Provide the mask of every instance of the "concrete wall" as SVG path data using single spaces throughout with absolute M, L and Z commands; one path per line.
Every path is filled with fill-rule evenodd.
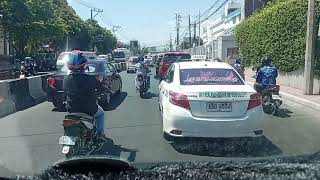
M 279 72 L 279 77 L 277 78 L 277 82 L 278 84 L 288 86 L 294 88 L 303 90 L 304 84 L 304 69 L 300 69 L 295 71 L 289 72 Z M 320 79 L 316 79 L 315 77 L 314 82 L 314 89 L 313 93 L 316 94 L 320 94 Z M 246 74 L 250 76 L 255 74 L 255 71 L 252 71 L 252 68 L 246 68 Z
M 235 37 L 231 36 L 222 36 L 224 37 L 219 37 L 218 40 L 218 57 L 215 58 L 219 58 L 223 60 L 227 58 L 227 50 L 228 48 L 232 48 L 236 47 L 235 41 Z

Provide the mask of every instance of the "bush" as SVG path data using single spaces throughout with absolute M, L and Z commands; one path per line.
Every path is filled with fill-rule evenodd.
M 263 9 L 253 14 L 237 26 L 235 34 L 238 47 L 239 47 L 244 58 L 252 65 L 256 67 L 260 64 L 261 57 L 266 55 L 271 56 L 274 60 L 274 64 L 282 71 L 289 72 L 304 67 L 305 53 L 305 41 L 307 26 L 307 16 L 308 2 L 305 0 L 277 0 L 270 3 Z M 316 67 L 319 68 L 320 66 L 319 60 L 317 60 Z M 319 10 L 319 5 L 317 5 L 317 10 Z

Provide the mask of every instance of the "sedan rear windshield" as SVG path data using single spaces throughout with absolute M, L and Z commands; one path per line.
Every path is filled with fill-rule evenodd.
M 100 63 L 95 63 L 91 62 L 91 63 L 89 62 L 86 66 L 85 73 L 95 73 L 104 72 L 104 69 Z M 68 65 L 58 65 L 57 68 L 58 72 L 60 72 L 67 73 L 69 70 L 67 66 Z
M 165 54 L 162 60 L 165 61 L 171 62 L 175 62 L 187 59 L 191 59 L 191 55 L 189 54 Z
M 230 69 L 226 69 L 208 68 L 204 68 L 202 69 L 184 69 L 180 70 L 180 84 L 183 85 L 244 85 L 244 83 L 234 70 Z

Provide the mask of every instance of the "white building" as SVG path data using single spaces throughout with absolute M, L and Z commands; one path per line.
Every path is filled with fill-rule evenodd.
M 230 58 L 237 58 L 239 54 L 238 49 L 235 44 L 234 31 L 235 26 L 240 23 L 241 19 L 241 15 L 240 4 L 232 2 L 227 4 L 226 3 L 223 13 L 219 16 L 214 19 L 206 20 L 202 25 L 201 23 L 202 29 L 202 33 L 201 31 L 202 38 L 206 47 L 206 55 L 213 58 L 218 58 L 223 60 L 230 56 Z
M 221 13 L 217 16 L 212 17 L 205 21 L 201 23 L 201 38 L 203 39 L 204 45 L 193 48 L 187 49 L 184 51 L 193 55 L 205 55 L 209 58 L 218 58 L 222 60 L 226 60 L 228 56 L 230 60 L 234 60 L 239 57 L 239 49 L 236 44 L 234 33 L 235 27 L 243 20 L 247 17 L 251 15 L 254 11 L 263 7 L 269 0 L 229 0 L 224 6 Z

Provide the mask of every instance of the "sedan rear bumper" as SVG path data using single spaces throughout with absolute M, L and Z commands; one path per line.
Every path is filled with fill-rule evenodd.
M 171 136 L 178 137 L 257 137 L 262 136 L 263 126 L 263 111 L 261 106 L 248 110 L 244 116 L 235 118 L 197 118 L 192 116 L 189 110 L 184 109 L 180 107 L 169 104 L 170 108 L 165 110 L 164 109 L 163 118 L 164 122 L 163 123 L 164 132 Z

